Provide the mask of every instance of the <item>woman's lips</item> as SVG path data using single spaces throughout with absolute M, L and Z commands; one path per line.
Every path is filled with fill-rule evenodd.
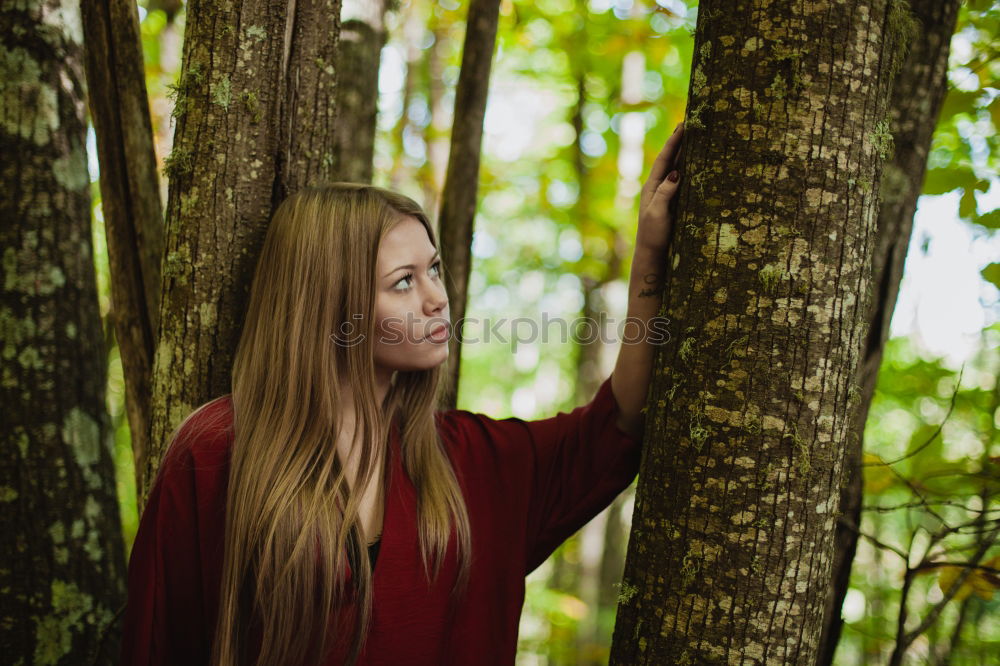
M 431 341 L 440 342 L 448 339 L 449 325 L 443 323 L 435 326 L 426 337 Z

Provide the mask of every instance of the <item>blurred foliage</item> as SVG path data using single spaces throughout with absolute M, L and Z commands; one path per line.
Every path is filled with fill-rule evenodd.
M 914 640 L 907 654 L 913 663 L 995 664 L 1000 631 L 997 619 L 1000 608 L 1000 544 L 997 540 L 1000 516 L 1000 322 L 983 329 L 978 350 L 957 372 L 939 360 L 926 358 L 910 338 L 893 338 L 887 345 L 865 431 L 864 483 L 865 501 L 859 546 L 843 611 L 846 625 L 837 653 L 839 664 L 885 663 L 897 640 L 901 602 L 906 597 L 905 632 L 911 632 L 939 606 L 938 618 Z M 971 562 L 984 568 L 968 570 L 949 600 L 944 598 L 966 568 L 958 564 Z M 977 563 L 972 556 L 981 546 L 984 550 Z
M 981 210 L 976 192 L 986 192 L 996 180 L 1000 159 L 997 130 L 1000 126 L 1000 63 L 996 60 L 1000 52 L 1000 6 L 991 0 L 967 0 L 961 7 L 949 62 L 949 86 L 928 158 L 928 168 L 923 190 L 924 194 L 935 195 L 956 191 L 961 193 L 958 215 L 961 219 L 971 222 L 980 234 L 988 234 L 1000 228 L 1000 208 Z M 983 278 L 1000 288 L 1000 263 L 993 262 L 982 270 Z
M 576 404 L 578 344 L 559 323 L 580 316 L 585 290 L 598 284 L 610 320 L 625 317 L 625 283 L 637 216 L 638 189 L 654 157 L 683 115 L 688 87 L 697 2 L 683 0 L 503 0 L 486 122 L 467 314 L 481 341 L 464 347 L 459 406 L 497 416 L 543 417 Z M 938 360 L 926 359 L 915 340 L 894 338 L 888 345 L 866 431 L 866 506 L 862 531 L 919 561 L 944 521 L 962 525 L 996 507 L 997 409 L 997 324 L 983 331 L 981 352 L 967 363 L 956 394 L 958 372 Z M 456 0 L 404 0 L 386 17 L 390 40 L 383 52 L 374 183 L 410 194 L 436 218 L 461 56 L 467 3 Z M 950 89 L 934 135 L 924 194 L 961 193 L 957 213 L 983 241 L 996 233 L 1000 212 L 980 208 L 996 192 L 998 101 L 997 31 L 1000 13 L 995 3 L 971 0 L 963 5 L 950 63 Z M 518 657 L 519 664 L 606 663 L 615 616 L 614 603 L 591 607 L 581 599 L 579 568 L 584 551 L 576 534 L 528 578 Z M 839 663 L 883 663 L 894 644 L 905 562 L 895 553 L 862 538 L 844 613 L 848 621 L 838 655 Z M 951 664 L 998 663 L 997 582 L 985 569 L 966 576 L 936 622 L 913 645 L 908 655 L 937 664 L 950 647 Z M 185 13 L 177 1 L 139 0 L 142 44 L 158 162 L 169 152 L 173 129 L 171 87 L 178 78 Z M 130 550 L 137 523 L 134 476 L 118 350 L 109 352 L 108 406 L 115 424 L 118 482 L 126 543 Z M 928 614 L 961 569 L 935 565 L 913 575 L 907 603 L 911 620 Z M 102 315 L 109 313 L 108 270 L 98 187 L 94 183 L 94 233 Z M 977 536 L 961 529 L 935 543 L 951 563 L 969 555 Z M 626 540 L 634 485 L 615 506 L 625 526 L 605 539 Z M 607 373 L 613 368 L 616 338 L 613 330 L 601 360 Z M 1000 265 L 993 263 L 982 269 L 984 280 L 1000 285 Z M 531 337 L 530 322 L 543 322 L 543 312 L 554 323 Z M 989 551 L 979 564 L 997 566 L 996 551 Z M 90 139 L 92 177 L 96 179 L 96 156 Z M 919 447 L 918 455 L 885 465 Z

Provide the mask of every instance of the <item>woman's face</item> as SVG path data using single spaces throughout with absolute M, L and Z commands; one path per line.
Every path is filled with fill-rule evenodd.
M 448 358 L 451 327 L 447 293 L 440 275 L 440 258 L 421 222 L 413 216 L 404 216 L 383 238 L 379 248 L 377 261 L 375 310 L 376 326 L 374 358 L 377 372 L 420 370 L 436 367 Z

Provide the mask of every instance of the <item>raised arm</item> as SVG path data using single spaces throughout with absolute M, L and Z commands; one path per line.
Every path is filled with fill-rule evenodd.
M 626 326 L 612 377 L 612 390 L 620 409 L 618 424 L 621 429 L 636 437 L 642 437 L 644 416 L 641 412 L 646 400 L 655 345 L 650 337 L 658 334 L 651 323 L 660 308 L 663 283 L 663 263 L 672 222 L 668 207 L 679 186 L 679 174 L 674 171 L 684 128 L 680 123 L 655 160 L 648 178 L 641 191 L 639 221 L 628 289 L 627 321 L 637 323 Z

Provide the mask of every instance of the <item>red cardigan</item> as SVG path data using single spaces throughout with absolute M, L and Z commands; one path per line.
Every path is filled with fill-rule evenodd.
M 398 425 L 392 430 L 382 541 L 375 569 L 372 625 L 358 664 L 377 665 L 439 666 L 443 664 L 510 665 L 515 661 L 519 620 L 525 593 L 525 578 L 562 543 L 612 502 L 636 478 L 642 443 L 615 424 L 619 409 L 607 378 L 589 404 L 542 420 L 497 419 L 463 410 L 436 411 L 436 422 L 464 494 L 472 527 L 473 561 L 468 591 L 453 617 L 448 617 L 448 594 L 458 572 L 454 534 L 436 584 L 428 586 L 420 563 L 414 486 L 400 463 Z M 121 664 L 207 664 L 218 605 L 229 447 L 232 441 L 232 403 L 229 395 L 214 400 L 186 421 L 165 454 L 138 529 L 130 559 Z M 325 663 L 340 664 L 344 652 L 338 648 Z

